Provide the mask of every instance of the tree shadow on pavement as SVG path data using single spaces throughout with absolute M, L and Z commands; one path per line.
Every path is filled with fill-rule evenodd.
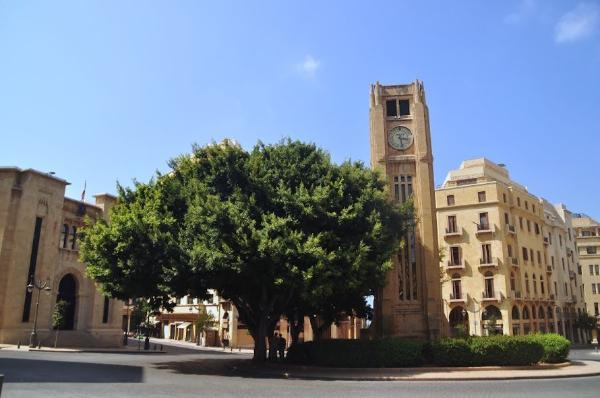
M 186 361 L 179 361 L 156 363 L 152 365 L 157 369 L 162 370 L 168 370 L 177 373 L 191 375 L 208 375 L 213 376 L 236 377 L 264 379 L 279 379 L 285 376 L 277 374 L 261 372 L 262 367 L 254 365 L 251 359 L 221 359 L 208 358 Z
M 6 383 L 128 383 L 138 383 L 143 382 L 143 368 L 138 366 L 106 364 L 79 362 L 55 361 L 31 359 L 0 358 L 0 374 L 4 374 Z

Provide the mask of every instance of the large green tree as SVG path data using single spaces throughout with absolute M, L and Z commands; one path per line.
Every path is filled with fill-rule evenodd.
M 123 290 L 147 297 L 160 297 L 164 301 L 166 296 L 194 289 L 199 293 L 208 285 L 234 303 L 255 341 L 255 360 L 265 360 L 266 340 L 282 315 L 297 312 L 299 316 L 316 315 L 329 325 L 341 313 L 361 312 L 365 307 L 364 298 L 382 284 L 390 264 L 389 260 L 410 217 L 410 212 L 389 201 L 384 182 L 373 172 L 360 163 L 345 162 L 339 165 L 332 163 L 328 154 L 311 144 L 287 140 L 274 145 L 258 144 L 250 153 L 228 141 L 203 147 L 194 147 L 193 152 L 170 161 L 171 171 L 147 185 L 138 184 L 133 190 L 120 190 L 122 203 L 115 207 L 110 223 L 88 230 L 83 244 L 89 246 L 84 258 L 95 270 L 90 274 L 106 286 L 108 291 L 123 295 Z M 111 226 L 122 217 L 125 227 L 138 220 L 131 229 Z M 138 283 L 149 285 L 138 291 L 133 287 Z M 143 248 L 129 247 L 142 243 Z M 149 265 L 144 272 L 139 268 Z

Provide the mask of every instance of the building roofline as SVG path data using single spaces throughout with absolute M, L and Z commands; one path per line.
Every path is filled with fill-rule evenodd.
M 59 182 L 60 182 L 66 185 L 70 185 L 70 182 L 64 179 L 55 176 L 55 175 L 30 168 L 24 169 L 14 166 L 0 166 L 0 172 L 5 171 L 11 171 L 21 173 L 29 173 L 33 174 Z
M 104 210 L 99 206 L 94 204 L 79 200 L 68 197 L 65 196 L 64 199 L 65 201 L 74 202 L 72 203 L 82 204 L 86 206 L 87 207 L 92 207 L 97 209 L 101 211 Z

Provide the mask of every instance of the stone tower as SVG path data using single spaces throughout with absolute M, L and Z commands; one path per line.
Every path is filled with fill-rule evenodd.
M 397 201 L 404 202 L 412 196 L 415 208 L 416 227 L 404 237 L 405 245 L 393 259 L 394 267 L 387 275 L 385 287 L 379 291 L 375 298 L 375 312 L 374 327 L 378 336 L 400 336 L 422 338 L 432 338 L 440 335 L 442 311 L 433 170 L 433 161 L 428 111 L 423 84 L 418 80 L 411 84 L 383 86 L 378 83 L 371 86 L 370 101 L 370 131 L 371 165 L 388 181 L 390 196 Z

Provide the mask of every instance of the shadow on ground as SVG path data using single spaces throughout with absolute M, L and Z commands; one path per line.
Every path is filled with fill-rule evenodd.
M 249 359 L 221 359 L 208 358 L 186 361 L 179 361 L 156 363 L 152 365 L 157 369 L 162 370 L 167 370 L 176 373 L 191 375 L 202 375 L 264 379 L 279 379 L 284 377 L 283 374 L 278 374 L 261 372 L 262 366 L 257 366 Z
M 5 374 L 5 383 L 141 383 L 143 380 L 143 368 L 138 366 L 119 365 L 78 362 L 54 361 L 30 359 L 0 358 L 0 374 Z

